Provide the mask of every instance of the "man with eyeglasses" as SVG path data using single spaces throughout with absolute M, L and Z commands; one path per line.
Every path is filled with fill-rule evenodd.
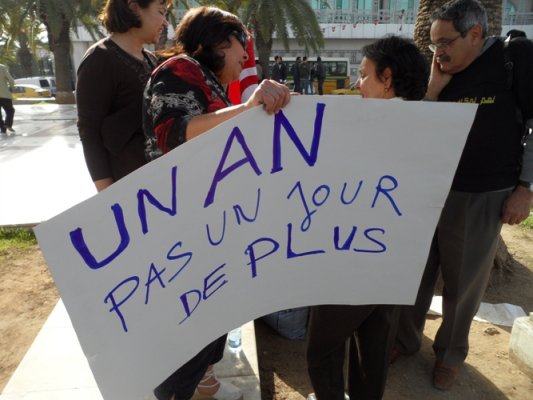
M 528 217 L 533 201 L 533 134 L 526 137 L 527 147 L 522 146 L 523 126 L 518 120 L 517 115 L 519 97 L 523 120 L 533 127 L 533 43 L 525 38 L 518 38 L 510 42 L 507 50 L 513 61 L 512 71 L 506 71 L 504 42 L 499 38 L 487 36 L 487 17 L 485 9 L 477 0 L 454 0 L 437 9 L 432 16 L 430 48 L 434 53 L 426 100 L 477 103 L 479 106 L 435 233 L 415 305 L 402 307 L 398 336 L 392 362 L 400 355 L 415 354 L 420 348 L 426 314 L 430 306 L 437 278 L 441 271 L 444 280 L 442 322 L 433 344 L 436 360 L 433 371 L 433 386 L 444 391 L 452 386 L 468 353 L 468 335 L 472 320 L 477 311 L 488 282 L 502 224 L 517 224 Z M 513 84 L 508 83 L 509 73 L 513 73 Z

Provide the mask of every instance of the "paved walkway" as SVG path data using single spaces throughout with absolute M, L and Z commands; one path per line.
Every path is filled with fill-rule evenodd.
M 1 400 L 103 400 L 65 309 L 61 300 L 55 308 L 17 369 L 0 396 Z M 237 354 L 231 353 L 227 348 L 222 361 L 216 365 L 215 370 L 218 376 L 222 379 L 233 383 L 244 391 L 244 400 L 261 400 L 258 364 L 257 360 L 254 323 L 250 322 L 242 327 L 243 339 L 243 347 L 241 352 Z M 140 395 L 138 399 L 149 400 L 156 400 L 153 396 L 144 397 Z
M 16 134 L 0 135 L 0 185 L 2 192 L 0 199 L 0 226 L 35 225 L 52 217 L 88 198 L 96 193 L 86 168 L 76 126 L 76 106 L 49 104 L 15 105 L 16 112 L 14 126 Z M 0 396 L 0 400 L 102 400 L 101 396 L 62 302 L 60 300 Z M 216 373 L 223 379 L 231 381 L 243 389 L 245 400 L 261 400 L 254 326 L 252 322 L 243 326 L 243 351 L 238 354 L 226 352 L 223 361 L 216 366 Z
M 34 225 L 50 218 L 88 198 L 96 193 L 86 168 L 76 126 L 76 109 L 73 105 L 35 104 L 33 105 L 15 105 L 16 112 L 14 126 L 16 134 L 0 135 L 0 185 L 2 192 L 0 199 L 0 226 L 13 225 Z

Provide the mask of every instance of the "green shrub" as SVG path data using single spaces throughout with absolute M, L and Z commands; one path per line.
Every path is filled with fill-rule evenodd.
M 530 214 L 530 216 L 520 224 L 521 226 L 529 229 L 533 229 L 533 214 Z
M 10 248 L 23 248 L 31 246 L 37 244 L 36 239 L 34 234 L 31 229 L 23 228 L 0 228 L 0 252 Z

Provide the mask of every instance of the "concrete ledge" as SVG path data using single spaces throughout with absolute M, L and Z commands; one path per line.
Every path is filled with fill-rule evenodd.
M 7 384 L 0 396 L 0 400 L 103 400 L 63 304 L 61 299 L 52 312 L 30 348 Z M 252 321 L 242 326 L 242 351 L 238 354 L 233 354 L 226 348 L 224 358 L 215 368 L 217 375 L 223 380 L 229 381 L 244 390 L 244 400 L 261 400 L 258 363 L 257 356 L 254 325 Z M 147 400 L 156 400 L 152 395 Z
M 242 350 L 237 354 L 233 353 L 226 347 L 222 361 L 215 365 L 215 371 L 218 377 L 222 380 L 229 381 L 242 390 L 244 394 L 244 400 L 261 400 L 261 394 L 258 362 L 254 322 L 251 321 L 242 326 Z
M 528 375 L 530 379 L 533 379 L 533 313 L 530 313 L 530 317 L 524 317 L 516 318 L 513 325 L 509 346 L 509 359 L 516 364 L 521 371 Z

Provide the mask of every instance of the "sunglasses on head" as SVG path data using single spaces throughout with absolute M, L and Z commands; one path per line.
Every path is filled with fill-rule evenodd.
M 243 47 L 244 48 L 246 48 L 247 40 L 247 33 L 243 31 L 242 32 L 234 31 L 233 30 L 232 34 L 239 42 Z

